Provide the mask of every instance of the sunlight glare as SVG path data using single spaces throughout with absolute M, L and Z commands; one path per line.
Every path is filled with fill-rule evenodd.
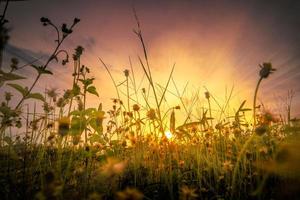
M 165 133 L 166 138 L 170 140 L 173 136 L 173 135 L 168 129 Z

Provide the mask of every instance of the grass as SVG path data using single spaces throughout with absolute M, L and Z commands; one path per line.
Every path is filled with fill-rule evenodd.
M 70 28 L 64 25 L 61 31 L 48 18 L 41 18 L 42 24 L 56 28 L 58 40 L 53 53 L 42 67 L 32 65 L 38 75 L 28 90 L 15 82 L 26 78 L 18 74 L 18 61 L 12 60 L 11 70 L 7 72 L 1 71 L 1 86 L 5 84 L 23 95 L 16 107 L 11 106 L 12 93 L 5 93 L 5 101 L 1 104 L 0 179 L 0 194 L 3 199 L 170 199 L 197 199 L 295 199 L 299 196 L 300 168 L 300 159 L 297 148 L 299 144 L 299 120 L 291 118 L 291 94 L 287 106 L 287 119 L 283 120 L 256 104 L 259 88 L 263 81 L 275 71 L 270 63 L 264 63 L 260 66 L 259 79 L 254 92 L 253 109 L 246 108 L 246 101 L 243 101 L 233 116 L 226 115 L 230 102 L 231 93 L 223 106 L 217 102 L 212 91 L 206 90 L 202 96 L 198 91 L 191 98 L 191 103 L 187 104 L 184 100 L 186 89 L 180 92 L 173 77 L 174 64 L 164 86 L 155 83 L 137 14 L 135 14 L 137 25 L 135 32 L 141 43 L 144 57 L 137 57 L 146 78 L 146 87 L 142 88 L 136 79 L 130 58 L 129 60 L 131 68 L 124 71 L 124 81 L 119 85 L 110 72 L 104 60 L 99 59 L 111 78 L 116 90 L 117 98 L 113 99 L 111 110 L 103 111 L 102 104 L 94 108 L 87 108 L 88 94 L 99 96 L 89 69 L 79 62 L 84 50 L 81 46 L 76 48 L 72 58 L 74 63 L 72 86 L 60 97 L 55 89 L 47 89 L 44 94 L 31 92 L 41 76 L 53 73 L 47 69 L 48 64 L 57 58 L 58 53 L 66 54 L 65 64 L 70 55 L 59 47 L 66 37 L 72 33 L 72 28 L 80 21 L 76 18 Z M 29 100 L 43 102 L 43 113 L 38 113 L 34 107 L 33 113 L 26 111 L 24 102 Z M 167 105 L 167 93 L 177 96 L 180 105 Z M 14 135 L 15 128 L 23 128 L 26 135 Z M 252 123 L 246 119 L 246 113 L 253 113 Z M 218 112 L 212 112 L 212 102 L 218 105 Z M 169 91 L 170 83 L 174 85 L 175 91 Z M 201 101 L 201 96 L 205 97 L 205 103 Z M 199 108 L 200 103 L 208 106 Z M 202 111 L 197 114 L 197 109 Z

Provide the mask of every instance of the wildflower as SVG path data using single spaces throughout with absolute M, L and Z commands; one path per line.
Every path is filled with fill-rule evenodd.
M 210 94 L 207 90 L 205 93 L 205 98 L 208 99 L 210 98 Z
M 234 128 L 233 131 L 234 136 L 237 138 L 241 135 L 242 132 L 240 128 Z
M 103 111 L 99 111 L 97 112 L 95 118 L 96 116 L 96 124 L 98 127 L 102 125 L 103 120 L 105 117 L 105 112 Z
M 107 161 L 107 163 L 102 166 L 101 169 L 103 173 L 104 174 L 110 177 L 118 174 L 121 174 L 124 170 L 127 162 L 125 161 L 120 161 L 116 159 L 112 158 L 108 158 Z
M 157 119 L 156 118 L 156 116 L 155 109 L 150 109 L 147 113 L 147 117 L 151 120 Z
M 80 19 L 78 18 L 74 18 L 73 24 L 76 24 L 80 22 Z
M 267 132 L 268 130 L 268 126 L 267 125 L 263 125 L 263 124 L 255 128 L 255 133 L 260 136 L 261 136 Z
M 144 88 L 142 88 L 142 93 L 145 94 L 146 93 L 146 89 Z
M 46 125 L 47 129 L 53 128 L 53 122 L 48 122 L 47 127 Z
M 115 98 L 112 98 L 113 103 L 116 104 L 117 104 L 119 100 Z
M 137 112 L 141 109 L 140 108 L 138 104 L 134 104 L 133 106 L 133 110 Z
M 233 163 L 232 165 L 231 161 L 226 160 L 225 162 L 224 160 L 223 166 L 223 170 L 226 171 L 232 171 L 233 167 Z
M 38 128 L 38 120 L 34 120 L 30 122 L 30 125 L 33 131 L 36 131 Z
M 49 97 L 54 99 L 55 98 L 58 96 L 57 89 L 58 88 L 50 88 L 52 89 L 48 89 L 47 88 L 46 93 Z
M 82 55 L 84 48 L 81 46 L 77 46 L 77 48 L 75 50 L 75 54 L 73 56 L 74 60 L 76 60 Z
M 183 200 L 192 200 L 197 198 L 199 196 L 196 193 L 196 189 L 194 188 L 189 188 L 189 187 L 185 185 L 181 187 L 180 190 L 180 199 Z
M 52 22 L 47 18 L 45 17 L 41 17 L 40 20 L 43 24 L 45 26 L 46 26 Z
M 124 73 L 125 77 L 128 77 L 129 75 L 129 70 L 127 69 L 123 71 L 125 72 Z
M 65 91 L 63 97 L 64 99 L 68 99 L 72 97 L 72 92 L 73 90 L 68 89 L 66 90 Z
M 59 98 L 56 104 L 58 106 L 56 107 L 63 108 L 66 104 L 65 99 L 63 98 Z
M 49 113 L 52 109 L 53 111 L 53 107 L 51 106 L 46 102 L 44 102 L 43 107 L 43 111 L 44 109 L 45 113 Z
M 261 70 L 260 70 L 259 74 L 261 78 L 266 78 L 273 72 L 277 70 L 273 68 L 272 69 L 272 64 L 270 63 L 262 63 L 264 64 L 260 65 Z
M 130 135 L 129 139 L 131 144 L 131 146 L 133 146 L 137 143 L 137 139 L 134 135 Z
M 144 196 L 141 192 L 134 188 L 126 188 L 126 189 L 120 192 L 117 192 L 117 199 L 122 200 L 142 200 Z
M 268 148 L 265 146 L 264 146 L 260 148 L 259 151 L 260 154 L 265 155 L 268 153 Z
M 59 119 L 58 122 L 58 134 L 62 136 L 64 136 L 68 133 L 70 126 L 70 118 L 68 117 L 63 117 Z
M 18 64 L 19 62 L 17 58 L 12 58 L 11 61 L 11 66 L 10 66 L 12 70 L 17 70 L 18 68 Z
M 50 141 L 54 139 L 55 137 L 55 135 L 51 134 L 53 135 L 48 136 L 47 140 Z
M 64 36 L 65 36 L 72 33 L 73 32 L 72 29 L 67 28 L 67 24 L 63 23 L 65 24 L 62 24 L 61 30 L 64 34 Z
M 126 112 L 126 115 L 131 118 L 133 118 L 133 113 L 131 112 Z
M 10 101 L 12 96 L 14 96 L 9 92 L 5 92 L 5 99 L 8 103 Z
M 269 125 L 273 122 L 277 122 L 279 120 L 273 115 L 275 114 L 273 114 L 269 111 L 264 111 L 264 112 L 261 116 L 260 120 L 261 124 Z
M 183 167 L 185 163 L 185 161 L 183 160 L 179 160 L 179 163 L 178 163 L 181 168 L 183 168 Z
M 294 179 L 299 179 L 300 177 L 300 160 L 299 151 L 298 151 L 300 143 L 299 136 L 293 136 L 291 137 L 286 139 L 285 142 L 280 145 L 277 152 L 274 160 L 270 160 L 266 162 L 263 162 L 261 166 L 258 166 L 268 171 L 284 177 L 288 177 Z

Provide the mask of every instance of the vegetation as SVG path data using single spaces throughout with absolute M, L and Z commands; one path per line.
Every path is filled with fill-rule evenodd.
M 0 144 L 0 194 L 3 199 L 128 199 L 136 200 L 143 199 L 180 199 L 184 200 L 201 199 L 295 199 L 299 196 L 300 170 L 300 157 L 298 153 L 300 124 L 298 119 L 292 119 L 290 115 L 293 94 L 288 96 L 287 117 L 277 116 L 256 103 L 260 85 L 275 71 L 271 63 L 263 63 L 260 67 L 258 83 L 254 93 L 253 108 L 246 108 L 246 100 L 238 107 L 234 116 L 228 116 L 226 111 L 230 102 L 230 97 L 224 105 L 220 105 L 219 116 L 212 114 L 211 101 L 215 101 L 212 92 L 206 91 L 203 95 L 207 101 L 207 107 L 202 108 L 202 114 L 193 113 L 202 94 L 196 94 L 191 103 L 187 104 L 183 100 L 185 92 L 175 91 L 181 105 L 167 105 L 166 95 L 170 83 L 176 84 L 173 78 L 173 66 L 165 86 L 160 86 L 155 83 L 137 14 L 135 15 L 137 26 L 136 34 L 142 45 L 143 56 L 138 58 L 150 89 L 140 88 L 136 83 L 133 67 L 124 71 L 123 90 L 112 76 L 106 63 L 100 58 L 100 62 L 111 77 L 118 96 L 112 100 L 111 110 L 104 111 L 101 104 L 96 108 L 87 108 L 88 94 L 99 96 L 98 89 L 93 83 L 94 79 L 91 75 L 90 69 L 80 62 L 84 49 L 78 45 L 73 56 L 73 81 L 71 87 L 60 96 L 56 89 L 47 89 L 45 94 L 32 92 L 41 76 L 54 74 L 47 68 L 50 63 L 58 60 L 58 54 L 65 54 L 62 64 L 69 62 L 69 54 L 60 45 L 69 37 L 80 20 L 76 18 L 71 26 L 64 24 L 60 28 L 52 23 L 50 19 L 42 17 L 40 21 L 45 26 L 54 28 L 57 34 L 56 46 L 46 62 L 40 66 L 32 64 L 26 65 L 38 73 L 30 88 L 24 87 L 16 82 L 25 78 L 17 72 L 20 68 L 17 59 L 12 57 L 10 71 L 0 70 L 0 87 L 9 86 L 21 94 L 21 98 L 14 107 L 11 102 L 13 94 L 7 92 L 3 94 L 5 99 L 0 106 L 1 133 Z M 40 113 L 35 111 L 30 116 L 28 106 L 26 111 L 24 101 L 40 101 L 44 112 Z M 180 109 L 184 112 L 184 123 L 179 124 L 178 115 Z M 14 135 L 16 128 L 25 129 L 25 135 Z M 247 120 L 246 113 L 253 114 L 252 120 Z

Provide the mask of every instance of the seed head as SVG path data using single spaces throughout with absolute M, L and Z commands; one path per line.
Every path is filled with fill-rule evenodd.
M 68 117 L 63 117 L 59 119 L 58 122 L 58 134 L 62 136 L 68 135 L 66 134 L 69 132 L 70 124 L 70 118 Z
M 207 90 L 205 93 L 205 98 L 208 99 L 210 98 L 210 94 Z
M 273 68 L 271 63 L 262 63 L 264 64 L 260 65 L 261 70 L 260 70 L 259 74 L 261 78 L 266 78 L 273 72 L 277 70 Z
M 155 109 L 151 109 L 147 112 L 147 116 L 150 120 L 154 120 L 156 117 Z
M 137 112 L 140 110 L 140 106 L 138 104 L 134 104 L 133 106 L 133 110 Z
M 127 69 L 123 71 L 125 72 L 124 73 L 125 77 L 128 77 L 129 75 L 129 70 Z

